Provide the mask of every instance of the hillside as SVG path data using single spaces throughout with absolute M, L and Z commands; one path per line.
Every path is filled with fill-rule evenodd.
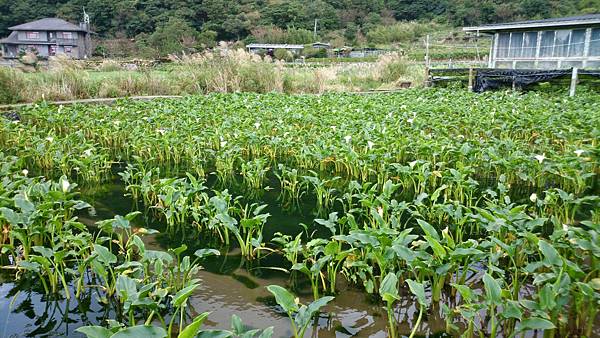
M 317 39 L 330 41 L 337 45 L 350 44 L 354 45 L 385 44 L 410 41 L 421 34 L 438 26 L 453 27 L 493 22 L 561 16 L 595 12 L 600 8 L 600 0 L 516 0 L 510 1 L 486 0 L 317 0 L 306 3 L 299 0 L 284 1 L 278 0 L 244 0 L 238 1 L 210 0 L 25 0 L 18 1 L 0 0 L 0 35 L 5 36 L 10 26 L 38 18 L 56 16 L 76 22 L 81 19 L 83 7 L 91 17 L 92 25 L 99 38 L 111 40 L 115 46 L 102 47 L 123 50 L 129 48 L 128 41 L 135 39 L 135 49 L 151 48 L 153 53 L 163 55 L 172 51 L 211 45 L 218 40 L 236 40 L 272 42 L 307 43 Z M 408 32 L 396 22 L 417 21 L 425 23 L 414 32 Z M 313 34 L 316 19 L 317 37 Z

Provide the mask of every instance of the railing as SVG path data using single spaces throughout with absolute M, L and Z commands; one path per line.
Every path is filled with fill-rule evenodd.
M 78 39 L 74 39 L 56 38 L 51 38 L 49 41 L 49 42 L 54 43 L 61 45 L 77 45 Z

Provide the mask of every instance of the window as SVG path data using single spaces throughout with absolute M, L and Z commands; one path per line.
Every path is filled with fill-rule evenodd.
M 527 32 L 525 33 L 524 34 L 523 49 L 522 56 L 525 58 L 532 58 L 536 57 L 536 53 L 538 37 L 538 33 L 536 32 Z
M 73 33 L 71 32 L 63 32 L 62 35 L 64 39 L 73 39 Z
M 72 46 L 64 46 L 64 51 L 67 55 L 68 54 L 72 53 Z
M 55 45 L 50 45 L 49 48 L 49 55 L 52 56 L 56 55 L 57 50 L 57 46 Z
M 510 42 L 509 57 L 514 58 L 519 58 L 522 56 L 523 48 L 523 33 L 517 32 L 513 32 L 512 34 L 511 32 Z
M 569 43 L 571 32 L 570 30 L 557 30 L 555 34 L 555 38 L 553 56 L 556 57 L 567 57 L 569 48 Z
M 497 58 L 504 58 L 508 56 L 510 40 L 510 33 L 502 33 L 498 35 L 498 37 Z
M 39 32 L 26 32 L 26 38 L 29 40 L 35 40 L 39 39 Z
M 586 29 L 581 29 L 579 30 L 572 30 L 571 36 L 568 57 L 579 57 L 583 56 L 585 44 Z
M 596 29 L 592 29 L 590 42 L 589 51 L 589 55 L 592 56 L 600 56 L 600 28 L 594 28 Z
M 555 31 L 543 31 L 542 33 L 541 40 L 540 53 L 540 57 L 550 57 L 553 55 L 553 51 L 555 35 Z

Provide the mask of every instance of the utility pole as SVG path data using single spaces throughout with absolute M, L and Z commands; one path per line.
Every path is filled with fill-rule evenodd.
M 317 27 L 318 19 L 315 19 L 314 26 L 314 39 L 316 43 L 317 35 Z
M 427 68 L 431 67 L 430 66 L 429 55 L 429 43 L 430 35 L 427 35 L 426 38 L 426 46 L 425 63 Z

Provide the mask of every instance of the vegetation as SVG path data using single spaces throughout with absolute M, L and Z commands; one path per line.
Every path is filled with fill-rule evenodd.
M 421 66 L 408 63 L 405 58 L 397 54 L 386 55 L 372 64 L 355 64 L 351 65 L 335 64 L 327 67 L 313 68 L 300 65 L 296 67 L 289 67 L 280 62 L 275 62 L 268 57 L 263 58 L 237 49 L 224 55 L 210 52 L 181 57 L 171 64 L 156 68 L 142 68 L 138 70 L 125 70 L 115 61 L 105 61 L 98 66 L 98 70 L 87 70 L 77 61 L 63 60 L 48 71 L 36 73 L 27 73 L 3 67 L 0 68 L 0 79 L 7 79 L 0 84 L 0 104 L 46 100 L 53 101 L 78 99 L 148 95 L 177 95 L 219 92 L 250 92 L 321 93 L 331 91 L 361 91 L 382 88 L 397 88 L 397 82 L 404 81 L 413 82 L 414 86 L 420 86 L 424 81 L 424 71 Z M 289 58 L 288 51 L 281 58 Z
M 190 319 L 188 299 L 201 282 L 194 275 L 204 258 L 237 248 L 248 262 L 258 262 L 266 254 L 280 255 L 287 263 L 276 268 L 289 273 L 291 287 L 297 291 L 310 288 L 314 303 L 302 304 L 288 289 L 274 285 L 267 287 L 289 320 L 294 336 L 302 337 L 319 310 L 332 311 L 325 305 L 334 300 L 340 278 L 372 295 L 387 311 L 389 336 L 399 336 L 398 307 L 414 306 L 416 318 L 409 336 L 417 336 L 433 311 L 443 313 L 448 333 L 466 336 L 512 336 L 542 330 L 545 337 L 594 336 L 600 302 L 600 187 L 597 180 L 600 173 L 598 94 L 582 91 L 575 99 L 546 93 L 519 93 L 502 92 L 478 94 L 443 90 L 409 90 L 394 94 L 348 95 L 216 94 L 150 102 L 123 101 L 111 106 L 52 107 L 42 104 L 21 110 L 19 121 L 0 119 L 1 175 L 0 223 L 4 230 L 2 260 L 22 279 L 38 278 L 49 295 L 77 299 L 92 289 L 115 311 L 116 326 L 80 328 L 80 332 L 102 331 L 102 337 L 143 329 L 161 337 L 199 331 L 205 314 Z M 85 227 L 76 216 L 92 207 L 77 197 L 77 184 L 106 182 L 114 163 L 127 192 L 143 214 L 166 223 L 165 233 L 211 239 L 214 248 L 188 252 L 186 246 L 172 247 L 165 252 L 147 249 L 141 239 L 155 230 L 131 227 L 139 212 L 100 221 L 93 227 Z M 309 203 L 315 219 L 303 232 L 266 237 L 269 216 L 259 198 L 274 188 L 283 208 L 293 209 Z M 232 330 L 217 332 L 226 336 L 240 336 L 246 331 L 239 317 L 232 317 Z M 269 337 L 271 329 L 253 331 L 249 336 Z
M 82 21 L 82 6 L 90 16 L 93 29 L 101 38 L 97 50 L 97 55 L 120 56 L 153 56 L 201 50 L 214 45 L 216 41 L 251 41 L 291 43 L 309 43 L 319 40 L 332 42 L 337 48 L 346 45 L 368 45 L 399 42 L 408 43 L 415 38 L 419 38 L 423 32 L 436 30 L 431 22 L 451 27 L 517 20 L 563 16 L 597 12 L 600 4 L 597 0 L 521 0 L 508 2 L 496 0 L 444 0 L 440 1 L 422 0 L 413 1 L 401 0 L 378 1 L 364 0 L 322 0 L 306 3 L 300 0 L 282 1 L 268 1 L 246 0 L 241 2 L 221 0 L 185 1 L 145 1 L 141 2 L 109 0 L 95 0 L 83 1 L 75 0 L 41 1 L 1 1 L 0 36 L 8 36 L 8 27 L 44 17 L 57 16 L 75 22 Z M 408 21 L 418 21 L 422 24 L 409 24 Z M 313 31 L 317 19 L 317 36 Z

